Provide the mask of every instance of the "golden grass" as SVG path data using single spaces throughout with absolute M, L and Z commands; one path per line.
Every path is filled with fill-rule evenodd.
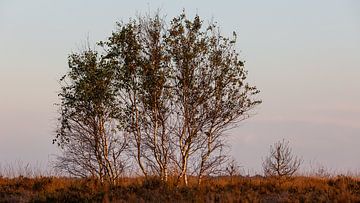
M 82 179 L 58 177 L 44 177 L 28 178 L 24 177 L 10 178 L 0 178 L 0 202 L 102 202 L 106 201 L 115 202 L 360 202 L 360 179 L 344 176 L 330 178 L 304 177 L 297 177 L 286 179 L 267 178 L 257 177 L 215 177 L 205 179 L 201 186 L 197 185 L 195 178 L 190 177 L 189 186 L 179 185 L 175 185 L 176 180 L 172 179 L 168 183 L 164 183 L 155 177 L 145 179 L 144 177 L 132 178 L 121 178 L 116 186 L 104 186 L 97 181 L 92 179 Z

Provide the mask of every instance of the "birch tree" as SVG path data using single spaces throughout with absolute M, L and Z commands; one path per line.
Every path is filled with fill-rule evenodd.
M 150 173 L 156 174 L 166 181 L 168 177 L 169 166 L 171 163 L 172 149 L 170 129 L 169 125 L 171 114 L 171 89 L 169 85 L 169 59 L 165 52 L 165 46 L 163 38 L 164 26 L 164 21 L 157 15 L 153 17 L 141 17 L 126 24 L 118 24 L 118 30 L 105 42 L 99 43 L 105 48 L 106 52 L 105 58 L 109 59 L 115 66 L 116 78 L 118 93 L 117 97 L 125 110 L 126 114 L 124 123 L 126 123 L 126 131 L 131 135 L 133 155 L 142 173 L 146 176 Z
M 199 16 L 195 16 L 194 20 L 189 20 L 183 12 L 181 15 L 173 19 L 166 38 L 167 47 L 172 60 L 173 78 L 174 82 L 175 108 L 177 118 L 175 135 L 177 138 L 177 142 L 179 149 L 180 177 L 187 185 L 187 178 L 190 156 L 200 156 L 194 160 L 201 160 L 191 165 L 198 165 L 198 178 L 200 184 L 202 176 L 218 167 L 225 159 L 222 153 L 225 146 L 225 136 L 224 132 L 232 127 L 235 127 L 237 123 L 249 117 L 250 110 L 261 102 L 253 97 L 259 92 L 255 86 L 250 86 L 245 82 L 247 73 L 244 68 L 244 64 L 239 58 L 239 54 L 235 51 L 236 35 L 231 39 L 224 37 L 219 33 L 217 25 L 213 22 L 204 28 Z
M 119 130 L 119 124 L 116 119 L 120 112 L 116 103 L 114 89 L 112 84 L 114 75 L 112 68 L 109 64 L 99 58 L 97 52 L 90 49 L 69 55 L 69 71 L 60 80 L 62 87 L 59 95 L 61 102 L 59 105 L 60 109 L 59 126 L 57 130 L 57 135 L 53 142 L 58 144 L 61 148 L 63 154 L 58 157 L 56 166 L 61 169 L 75 176 L 88 177 L 90 176 L 99 178 L 102 182 L 106 181 L 112 183 L 121 175 L 125 167 L 124 152 L 127 147 L 127 140 L 123 133 Z

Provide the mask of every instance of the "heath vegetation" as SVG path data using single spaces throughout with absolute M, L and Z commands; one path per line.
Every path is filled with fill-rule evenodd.
M 360 179 L 342 176 L 327 178 L 304 177 L 300 176 L 280 181 L 274 178 L 231 176 L 215 177 L 208 177 L 204 178 L 201 185 L 198 185 L 196 177 L 188 176 L 188 185 L 176 185 L 177 177 L 169 176 L 167 182 L 162 181 L 159 177 L 149 177 L 144 177 L 132 178 L 119 178 L 117 185 L 105 185 L 100 183 L 98 179 L 82 178 L 38 177 L 33 178 L 19 177 L 10 179 L 8 178 L 0 178 L 0 202 L 175 202 L 289 202 L 360 202 Z

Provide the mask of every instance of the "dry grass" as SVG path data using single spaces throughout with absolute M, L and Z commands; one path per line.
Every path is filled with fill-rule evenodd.
M 358 179 L 345 176 L 339 176 L 332 178 L 298 177 L 287 179 L 281 179 L 254 177 L 223 177 L 209 178 L 204 181 L 202 185 L 198 186 L 195 179 L 190 179 L 190 186 L 179 185 L 175 187 L 174 181 L 165 184 L 156 178 L 121 178 L 117 186 L 107 187 L 95 181 L 97 180 L 54 177 L 44 177 L 28 178 L 24 177 L 10 178 L 0 178 L 0 202 L 113 202 L 360 202 L 360 180 Z

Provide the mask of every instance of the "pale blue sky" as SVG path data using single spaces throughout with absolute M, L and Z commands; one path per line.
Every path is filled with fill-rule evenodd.
M 229 35 L 235 30 L 238 34 L 238 49 L 246 63 L 250 81 L 262 91 L 260 97 L 264 102 L 257 110 L 257 115 L 241 124 L 240 128 L 231 132 L 232 153 L 245 169 L 260 171 L 262 158 L 267 155 L 269 145 L 283 138 L 289 140 L 294 151 L 304 159 L 304 169 L 309 167 L 309 162 L 318 162 L 329 168 L 340 171 L 360 169 L 360 2 L 356 0 L 311 0 L 291 1 L 287 0 L 261 1 L 204 1 L 177 0 L 135 1 L 115 1 L 65 0 L 61 1 L 39 0 L 30 1 L 0 0 L 0 163 L 7 163 L 16 160 L 33 163 L 46 163 L 56 151 L 56 146 L 51 144 L 56 124 L 56 108 L 53 104 L 57 102 L 58 78 L 67 71 L 67 54 L 79 49 L 88 37 L 93 42 L 106 39 L 114 29 L 116 21 L 125 21 L 139 13 L 159 9 L 170 18 L 180 13 L 184 7 L 189 17 L 197 13 L 206 21 L 214 18 L 221 27 L 224 35 Z

